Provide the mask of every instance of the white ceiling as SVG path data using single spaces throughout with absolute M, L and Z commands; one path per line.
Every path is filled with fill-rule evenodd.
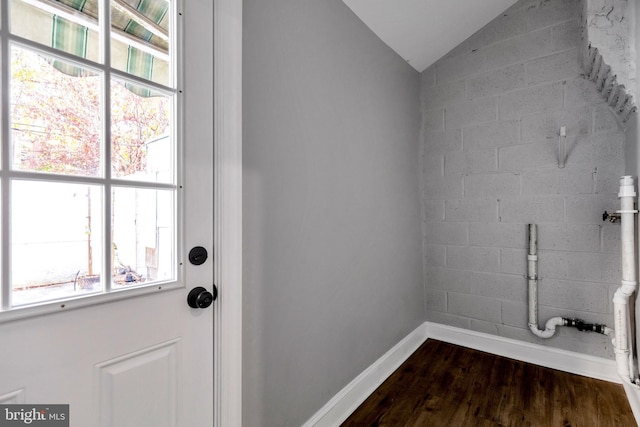
M 417 70 L 421 72 L 511 6 L 517 0 L 343 0 L 346 5 L 381 39 Z

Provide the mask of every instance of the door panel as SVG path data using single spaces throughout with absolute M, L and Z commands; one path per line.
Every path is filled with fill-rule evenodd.
M 187 306 L 186 297 L 191 287 L 202 286 L 211 290 L 213 279 L 213 55 L 212 2 L 208 0 L 183 0 L 184 63 L 183 95 L 184 115 L 183 128 L 184 146 L 183 225 L 184 247 L 179 255 L 184 269 L 185 287 L 31 318 L 22 319 L 0 324 L 0 403 L 70 404 L 70 425 L 78 427 L 104 427 L 213 426 L 213 314 L 218 302 L 206 309 L 193 309 Z M 192 246 L 203 246 L 209 251 L 209 260 L 196 267 L 187 262 L 187 253 Z

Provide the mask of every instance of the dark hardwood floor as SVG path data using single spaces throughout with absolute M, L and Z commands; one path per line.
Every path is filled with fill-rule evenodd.
M 622 385 L 575 375 L 469 349 L 435 340 L 428 340 L 345 421 L 342 426 L 438 426 L 457 427 L 467 426 L 616 427 L 637 426 Z

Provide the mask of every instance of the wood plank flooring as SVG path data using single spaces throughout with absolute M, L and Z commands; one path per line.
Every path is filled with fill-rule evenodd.
M 614 427 L 637 426 L 622 385 L 575 375 L 469 349 L 435 340 L 428 340 L 344 422 L 341 426 L 405 426 L 454 427 L 469 426 Z

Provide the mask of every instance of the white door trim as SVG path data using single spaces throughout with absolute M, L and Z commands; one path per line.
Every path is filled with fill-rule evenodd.
M 219 291 L 219 298 L 214 307 L 214 423 L 215 427 L 241 426 L 242 402 L 242 0 L 214 0 L 214 180 L 214 279 Z

